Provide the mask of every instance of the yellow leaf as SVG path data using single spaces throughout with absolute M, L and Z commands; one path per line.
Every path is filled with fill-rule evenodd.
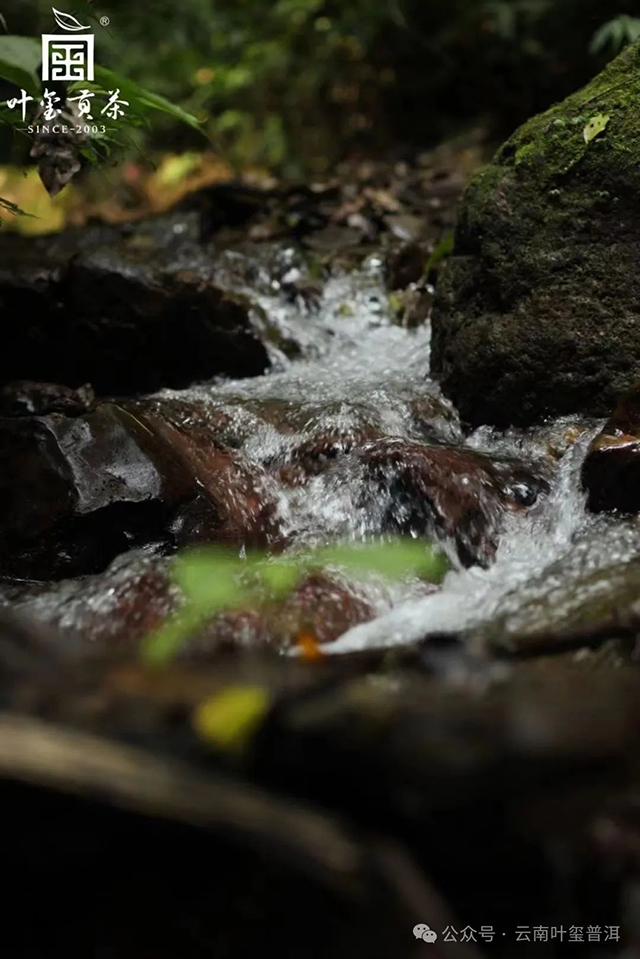
M 200 737 L 220 750 L 237 753 L 242 751 L 270 707 L 270 696 L 265 688 L 257 686 L 234 686 L 226 689 L 201 703 L 195 710 L 192 717 L 192 723 L 196 732 Z
M 610 121 L 610 116 L 608 115 L 599 114 L 591 118 L 587 123 L 584 129 L 584 138 L 586 143 L 588 144 L 600 134 L 604 132 Z

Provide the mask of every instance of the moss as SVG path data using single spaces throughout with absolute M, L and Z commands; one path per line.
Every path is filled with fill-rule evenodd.
M 640 366 L 640 310 L 636 279 L 640 271 L 640 66 L 640 42 L 629 49 L 581 91 L 524 124 L 498 151 L 492 162 L 473 178 L 461 206 L 453 257 L 446 269 L 433 311 L 434 346 L 433 365 L 447 391 L 471 422 L 528 422 L 550 413 L 605 412 Z M 604 131 L 587 144 L 584 137 L 585 123 L 599 114 L 611 117 Z

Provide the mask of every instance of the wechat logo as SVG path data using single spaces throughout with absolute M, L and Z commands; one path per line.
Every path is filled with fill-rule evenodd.
M 416 939 L 421 939 L 428 943 L 434 943 L 437 939 L 437 933 L 434 931 L 427 925 L 423 923 L 419 923 L 413 927 L 413 934 Z

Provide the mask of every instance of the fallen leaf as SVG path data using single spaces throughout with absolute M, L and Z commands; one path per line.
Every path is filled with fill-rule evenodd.
M 608 115 L 599 114 L 591 118 L 587 123 L 584 129 L 584 138 L 586 143 L 588 144 L 600 134 L 604 132 L 610 121 L 610 116 Z
M 270 696 L 265 688 L 258 686 L 234 686 L 227 688 L 200 704 L 193 713 L 192 724 L 197 734 L 204 740 L 219 749 L 227 752 L 238 753 L 242 751 L 270 707 Z

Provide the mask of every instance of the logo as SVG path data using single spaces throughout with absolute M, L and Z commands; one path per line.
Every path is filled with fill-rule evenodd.
M 52 8 L 55 20 L 59 28 L 74 35 L 66 37 L 59 34 L 46 34 L 42 36 L 42 81 L 94 81 L 94 34 L 79 32 L 90 28 L 81 24 L 75 17 Z
M 421 939 L 426 942 L 431 943 L 435 942 L 437 939 L 437 933 L 424 923 L 419 923 L 413 927 L 413 934 L 416 939 Z
M 88 136 L 104 136 L 106 129 L 103 118 L 116 121 L 125 115 L 125 108 L 131 104 L 120 96 L 120 89 L 99 92 L 76 86 L 82 83 L 91 83 L 95 78 L 94 49 L 94 34 L 87 31 L 91 28 L 82 24 L 74 16 L 52 8 L 56 25 L 67 34 L 42 34 L 42 79 L 44 87 L 35 122 L 26 127 L 26 133 L 52 135 L 72 133 Z M 37 109 L 37 101 L 22 88 L 19 96 L 6 100 L 9 110 L 20 109 L 23 122 L 26 123 L 29 102 Z M 64 97 L 47 87 L 47 82 L 61 81 L 73 84 Z M 99 111 L 98 124 L 87 125 L 87 121 L 94 121 L 93 110 Z M 60 118 L 72 120 L 71 124 L 57 122 Z M 100 102 L 100 97 L 105 97 L 107 102 Z M 110 22 L 106 16 L 101 21 Z

